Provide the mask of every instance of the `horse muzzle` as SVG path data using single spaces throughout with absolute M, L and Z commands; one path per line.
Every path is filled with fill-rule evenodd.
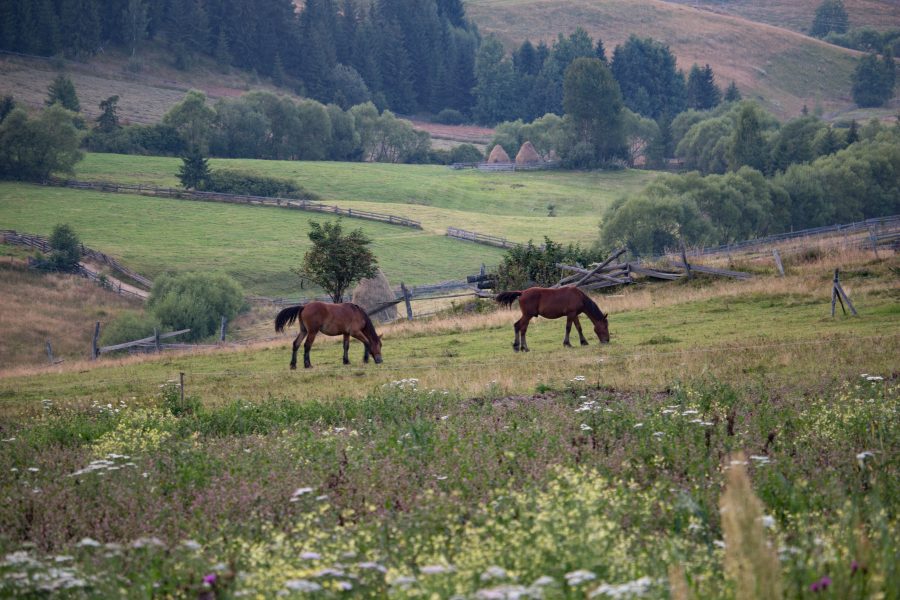
M 381 364 L 382 362 L 382 357 L 379 355 L 373 357 L 376 364 Z

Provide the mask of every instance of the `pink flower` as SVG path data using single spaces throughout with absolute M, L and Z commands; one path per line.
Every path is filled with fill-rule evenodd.
M 216 582 L 218 576 L 214 573 L 210 573 L 203 578 L 203 583 L 213 586 Z
M 832 582 L 831 578 L 826 575 L 822 577 L 817 581 L 810 585 L 810 591 L 815 592 L 824 591 L 830 586 Z

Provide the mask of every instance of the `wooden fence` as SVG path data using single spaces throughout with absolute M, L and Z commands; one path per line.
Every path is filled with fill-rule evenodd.
M 521 244 L 501 237 L 461 229 L 453 227 L 448 227 L 446 235 L 453 238 L 501 248 L 511 248 L 521 246 Z
M 49 180 L 44 184 L 77 189 L 85 189 L 116 193 L 125 193 L 157 197 L 251 205 L 270 206 L 331 214 L 380 222 L 395 225 L 421 229 L 421 222 L 403 217 L 352 208 L 346 208 L 300 199 L 231 194 L 159 187 L 139 184 L 134 185 L 105 182 L 89 182 L 73 180 Z
M 524 164 L 518 164 L 514 162 L 497 163 L 477 162 L 472 163 L 453 163 L 449 165 L 451 169 L 457 170 L 466 169 L 475 169 L 487 172 L 504 172 L 525 171 L 546 170 L 560 168 L 560 162 L 544 162 Z
M 190 328 L 166 333 L 160 333 L 157 331 L 151 336 L 141 339 L 103 347 L 98 346 L 100 323 L 96 322 L 95 331 L 92 343 L 92 358 L 97 359 L 101 354 L 122 350 L 134 348 L 141 348 L 147 350 L 154 350 L 158 352 L 163 349 L 175 347 L 188 347 L 191 345 L 183 344 L 162 344 L 161 340 L 175 337 L 190 332 Z
M 126 267 L 116 259 L 106 254 L 85 246 L 82 243 L 81 248 L 82 257 L 105 265 L 120 275 L 132 280 L 148 289 L 152 288 L 153 282 L 147 278 Z M 41 236 L 18 232 L 14 230 L 0 230 L 0 240 L 4 243 L 34 248 L 48 254 L 51 250 L 49 239 Z M 102 281 L 99 275 L 82 267 L 79 270 L 79 274 L 95 281 Z M 109 288 L 124 294 L 143 297 L 119 286 L 117 290 L 116 287 Z

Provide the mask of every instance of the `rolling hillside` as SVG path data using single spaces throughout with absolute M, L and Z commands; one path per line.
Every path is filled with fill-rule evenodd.
M 786 118 L 798 115 L 805 104 L 812 110 L 818 106 L 831 117 L 853 107 L 850 78 L 858 53 L 840 48 L 789 30 L 739 17 L 658 0 L 599 0 L 595 1 L 533 0 L 471 0 L 466 4 L 468 13 L 478 24 L 482 33 L 496 33 L 510 47 L 527 39 L 553 41 L 558 33 L 569 34 L 580 26 L 594 37 L 602 39 L 609 53 L 631 34 L 653 37 L 669 45 L 678 58 L 679 67 L 686 70 L 694 63 L 711 64 L 722 87 L 734 80 L 745 97 L 758 100 L 779 117 Z

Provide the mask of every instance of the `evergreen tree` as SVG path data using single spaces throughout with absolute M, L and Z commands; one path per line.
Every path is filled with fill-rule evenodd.
M 98 125 L 98 129 L 107 133 L 111 132 L 119 128 L 119 123 L 117 113 L 117 103 L 119 99 L 119 95 L 114 95 L 98 103 L 102 113 L 97 117 L 96 121 Z
M 848 16 L 842 0 L 824 0 L 821 5 L 817 8 L 813 22 L 810 31 L 810 35 L 817 37 L 824 37 L 832 32 L 841 34 L 846 33 L 849 27 Z
M 538 61 L 538 56 L 535 47 L 527 38 L 518 49 L 513 52 L 513 64 L 517 73 L 521 76 L 526 75 L 534 76 L 539 72 L 541 65 Z
M 740 101 L 742 97 L 740 92 L 736 85 L 735 81 L 732 81 L 725 93 L 724 98 L 724 102 L 735 102 Z
M 714 76 L 711 67 L 707 64 L 702 68 L 695 63 L 692 67 L 688 78 L 686 91 L 687 97 L 687 107 L 697 110 L 708 110 L 718 105 L 721 101 L 722 95 L 718 87 L 715 83 Z
M 182 164 L 178 172 L 178 177 L 182 186 L 186 189 L 202 189 L 209 177 L 210 173 L 208 162 L 198 147 L 195 146 L 190 149 L 186 155 L 182 157 Z
M 68 56 L 93 55 L 100 46 L 101 33 L 97 0 L 60 0 L 60 20 L 61 36 Z
M 474 91 L 475 97 L 474 117 L 479 123 L 492 125 L 515 117 L 517 104 L 514 69 L 511 61 L 505 58 L 502 44 L 496 36 L 490 34 L 482 43 L 476 58 L 475 72 L 477 81 Z
M 51 249 L 49 262 L 52 269 L 65 272 L 71 272 L 77 269 L 81 256 L 81 243 L 79 237 L 71 227 L 67 224 L 57 224 L 54 228 L 49 239 L 49 243 Z
M 633 111 L 657 120 L 664 114 L 676 115 L 685 108 L 686 95 L 684 74 L 676 70 L 675 58 L 668 46 L 649 38 L 642 39 L 632 35 L 625 43 L 614 50 L 611 66 L 613 72 L 621 88 L 625 104 Z
M 466 29 L 469 27 L 466 21 L 465 13 L 462 0 L 437 0 L 437 8 L 441 17 L 445 18 L 455 27 Z
M 124 34 L 123 37 L 125 41 L 130 48 L 132 57 L 135 57 L 139 46 L 147 36 L 147 31 L 150 21 L 148 8 L 144 0 L 129 0 L 125 8 L 124 8 L 122 17 Z
M 605 64 L 608 63 L 605 50 L 605 47 L 602 40 L 598 38 L 595 49 L 595 56 Z
M 15 101 L 11 95 L 4 95 L 0 100 L 0 124 L 15 107 Z
M 859 141 L 860 138 L 859 133 L 859 127 L 856 119 L 852 120 L 848 130 L 846 138 L 846 142 L 847 146 L 848 146 Z
M 48 95 L 44 105 L 49 106 L 58 103 L 65 109 L 75 112 L 80 112 L 80 103 L 77 96 L 74 84 L 68 76 L 60 74 L 53 80 L 48 88 Z

